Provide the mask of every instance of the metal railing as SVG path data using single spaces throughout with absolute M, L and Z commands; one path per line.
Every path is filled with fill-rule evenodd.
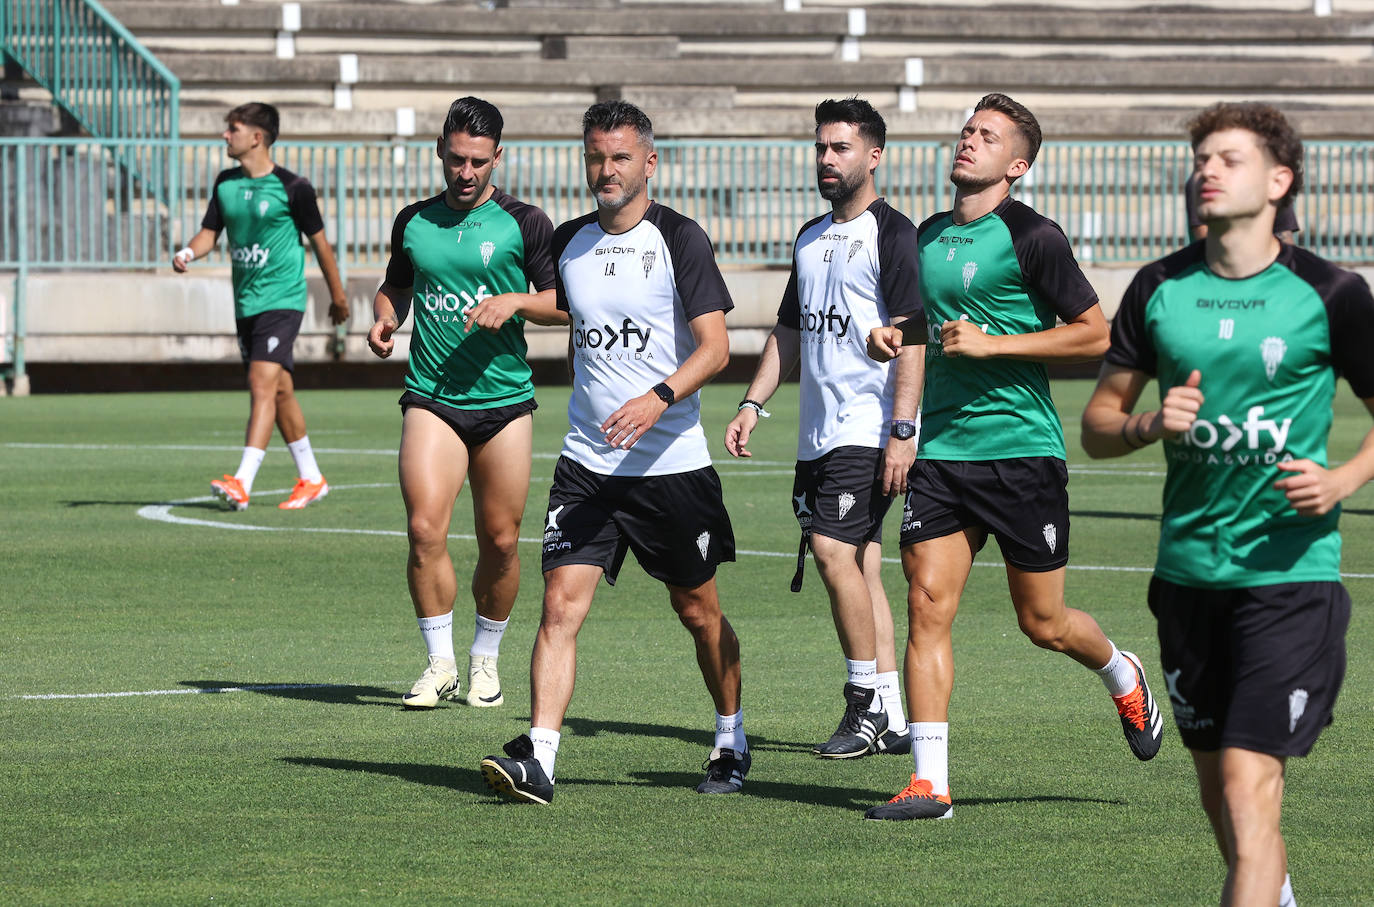
M 146 269 L 166 266 L 171 252 L 197 231 L 216 174 L 230 164 L 219 141 L 0 139 L 0 269 Z M 1046 143 L 1035 166 L 1015 188 L 1016 195 L 1061 225 L 1083 263 L 1122 264 L 1152 260 L 1184 244 L 1187 234 L 1181 189 L 1192 162 L 1185 144 L 1161 142 Z M 815 191 L 809 143 L 661 141 L 653 197 L 699 221 L 714 241 L 720 262 L 733 265 L 785 266 L 799 225 L 825 208 Z M 401 207 L 442 190 L 442 178 L 432 143 L 285 143 L 274 146 L 274 160 L 314 183 L 331 238 L 342 261 L 353 269 L 382 267 L 387 260 L 392 222 Z M 1307 186 L 1297 203 L 1301 245 L 1344 264 L 1374 261 L 1374 142 L 1310 142 L 1307 147 Z M 495 181 L 505 190 L 544 209 L 555 223 L 581 215 L 592 208 L 576 142 L 509 142 Z M 934 143 L 890 142 L 879 175 L 879 190 L 914 222 L 950 206 L 949 147 Z M 152 185 L 137 174 L 161 171 L 166 177 L 179 172 L 183 187 Z M 223 243 L 210 260 L 226 261 Z
M 144 270 L 167 267 L 171 253 L 198 230 L 216 174 L 227 165 L 222 143 L 209 141 L 0 138 L 0 270 L 16 271 L 13 318 L 0 328 L 10 373 L 23 375 L 25 277 L 30 270 Z M 1017 196 L 1061 225 L 1083 264 L 1129 264 L 1155 259 L 1187 243 L 1182 188 L 1192 162 L 1187 145 L 1168 142 L 1046 143 L 1034 168 L 1014 187 Z M 722 265 L 787 266 L 798 226 L 826 208 L 815 192 L 811 144 L 803 142 L 661 141 L 653 197 L 699 221 L 713 241 Z M 274 146 L 274 159 L 313 182 L 342 271 L 382 268 L 388 259 L 392 221 L 403 206 L 441 191 L 442 177 L 432 143 L 285 143 Z M 1306 149 L 1306 188 L 1297 203 L 1301 245 L 1345 265 L 1374 261 L 1374 142 L 1309 142 Z M 509 192 L 545 210 L 556 224 L 591 210 L 577 142 L 509 142 L 495 181 Z M 917 222 L 951 205 L 950 147 L 936 143 L 892 142 L 887 147 L 878 186 L 892 204 Z M 222 242 L 209 259 L 227 265 L 227 250 Z
M 176 139 L 179 134 L 179 80 L 95 0 L 5 0 L 0 6 L 0 48 L 50 92 L 54 100 L 93 136 L 116 139 Z

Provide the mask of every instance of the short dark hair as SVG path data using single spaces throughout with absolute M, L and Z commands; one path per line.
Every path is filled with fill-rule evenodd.
M 622 100 L 607 100 L 595 104 L 588 108 L 583 117 L 582 126 L 584 139 L 594 130 L 607 132 L 622 128 L 630 128 L 634 130 L 643 144 L 652 147 L 654 140 L 653 126 L 650 119 L 644 111 L 632 103 Z
M 276 108 L 272 105 L 260 102 L 250 102 L 234 107 L 225 116 L 225 123 L 237 123 L 259 129 L 264 133 L 267 145 L 272 145 L 279 135 L 280 117 Z
M 989 110 L 1001 113 L 1012 121 L 1027 147 L 1026 159 L 1028 166 L 1034 163 L 1042 142 L 1042 133 L 1036 118 L 1028 108 L 1003 93 L 990 93 L 981 98 L 974 108 L 974 112 Z
M 886 124 L 879 112 L 867 101 L 853 97 L 842 99 L 827 99 L 816 105 L 815 112 L 816 128 L 835 123 L 846 123 L 855 125 L 861 137 L 872 145 L 880 149 L 885 148 L 886 132 Z
M 500 146 L 504 121 L 497 107 L 489 102 L 472 96 L 464 96 L 452 102 L 444 122 L 440 138 L 446 141 L 453 132 L 464 132 L 473 137 L 491 137 L 496 145 Z
M 1257 136 L 1260 146 L 1273 160 L 1292 171 L 1293 181 L 1287 192 L 1277 203 L 1278 208 L 1288 207 L 1303 187 L 1303 144 L 1295 129 L 1283 114 L 1272 105 L 1258 102 L 1217 102 L 1199 113 L 1187 124 L 1193 151 L 1212 133 L 1233 128 L 1246 130 Z

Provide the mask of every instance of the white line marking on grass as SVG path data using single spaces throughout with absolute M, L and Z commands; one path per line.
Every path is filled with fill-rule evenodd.
M 205 688 L 191 688 L 93 693 L 61 694 L 34 694 L 14 695 L 6 698 L 25 700 L 55 700 L 135 697 L 193 694 L 218 694 L 299 689 L 336 689 L 358 686 L 358 684 L 330 683 L 284 683 Z M 403 686 L 405 681 L 389 681 L 380 683 L 366 684 L 370 686 Z
M 345 534 L 403 537 L 407 534 L 400 530 L 368 529 L 326 527 L 269 526 L 185 517 L 170 513 L 173 507 L 188 504 L 202 503 L 215 500 L 214 496 L 203 496 L 159 504 L 143 506 L 136 514 L 145 519 L 172 524 L 242 531 L 289 531 L 323 534 Z M 1069 564 L 1067 569 L 1074 571 L 1137 573 L 1152 573 L 1153 567 L 1138 566 Z M 796 553 L 743 549 L 737 549 L 736 555 L 775 558 L 796 558 Z M 331 486 L 331 491 L 367 488 L 382 488 L 395 487 L 395 483 L 370 483 L 363 484 Z M 1372 573 L 1341 573 L 1342 578 L 1365 579 L 1374 577 Z M 463 533 L 450 533 L 448 538 L 459 540 L 476 540 L 476 535 Z M 1003 568 L 1005 564 L 999 561 L 975 562 L 973 566 Z M 519 537 L 518 542 L 525 544 L 542 544 L 542 537 Z M 279 489 L 258 494 L 267 495 L 286 495 L 290 489 Z M 899 557 L 884 557 L 884 563 L 901 564 Z

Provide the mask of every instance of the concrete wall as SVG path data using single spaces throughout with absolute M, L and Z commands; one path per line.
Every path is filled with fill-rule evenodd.
M 170 270 L 153 273 L 31 274 L 28 280 L 28 336 L 26 352 L 29 363 L 206 363 L 239 361 L 228 269 L 194 268 L 189 275 L 174 275 Z M 776 312 L 788 275 L 783 269 L 727 270 L 725 276 L 737 308 L 728 316 L 734 353 L 744 356 L 758 353 L 776 318 Z M 299 362 L 326 362 L 333 359 L 334 331 L 327 318 L 328 296 L 322 278 L 309 279 L 310 299 L 295 353 Z M 343 356 L 348 361 L 376 363 L 364 340 L 372 322 L 372 298 L 383 276 L 380 272 L 351 273 L 347 286 L 352 312 Z M 1111 315 L 1135 269 L 1092 267 L 1085 270 Z M 532 359 L 561 359 L 566 354 L 567 330 L 530 326 L 527 331 Z M 0 280 L 0 332 L 9 332 L 14 277 Z M 399 356 L 408 350 L 410 319 L 398 334 Z

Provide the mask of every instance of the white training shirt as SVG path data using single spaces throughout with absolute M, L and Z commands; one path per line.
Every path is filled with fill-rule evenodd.
M 608 445 L 600 425 L 625 402 L 644 393 L 673 374 L 697 347 L 688 322 L 704 314 L 734 308 L 705 232 L 692 219 L 652 202 L 643 219 L 626 233 L 611 235 L 601 229 L 595 212 L 559 226 L 553 240 L 558 308 L 571 315 L 575 385 L 568 406 L 569 429 L 561 454 L 601 475 L 644 476 L 682 473 L 710 466 L 711 460 L 699 416 L 699 393 L 679 398 L 628 451 Z
M 894 317 L 924 317 L 917 276 L 916 229 L 910 220 L 879 198 L 855 219 L 836 225 L 830 213 L 809 221 L 800 230 L 795 243 L 791 275 L 778 314 L 779 325 L 800 330 L 801 395 L 797 459 L 811 461 L 841 446 L 884 447 L 891 413 L 895 372 L 890 363 L 878 363 L 867 356 L 866 343 L 870 329 L 891 324 Z

